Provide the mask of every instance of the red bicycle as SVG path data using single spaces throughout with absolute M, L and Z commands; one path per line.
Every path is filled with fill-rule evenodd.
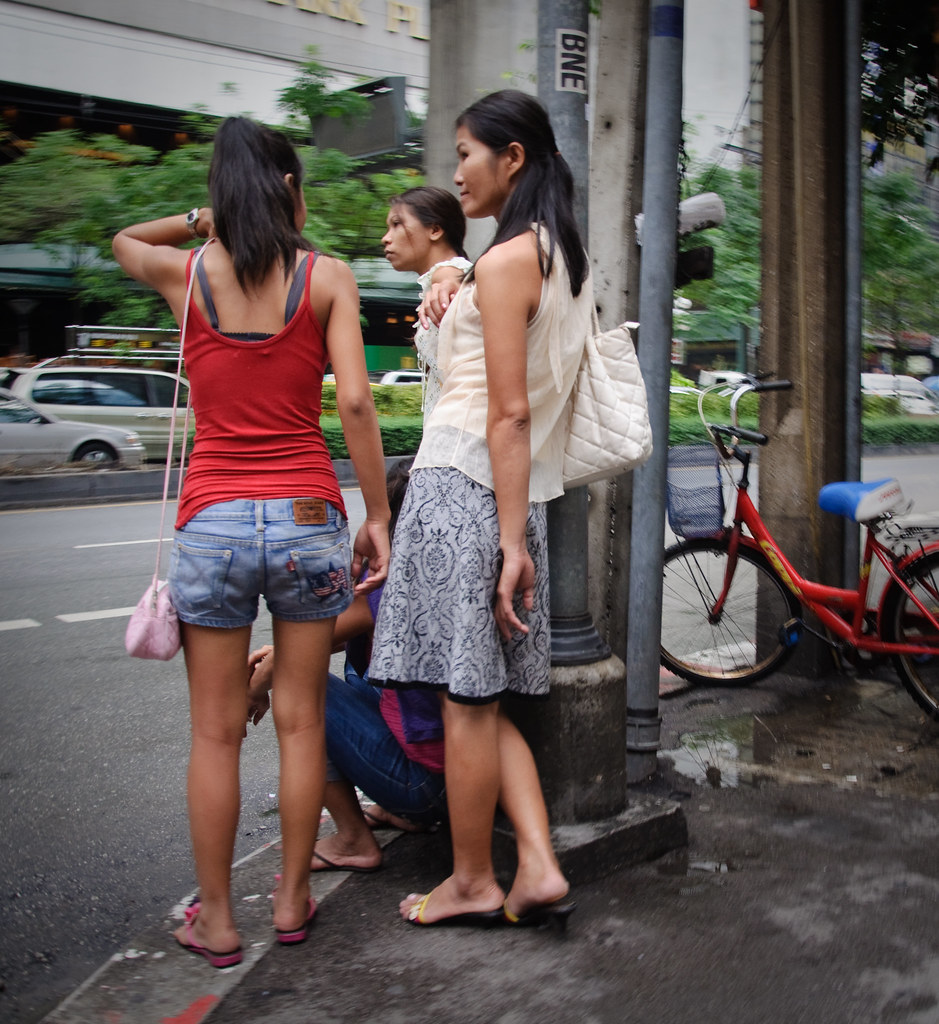
M 711 450 L 710 473 L 716 473 L 717 483 L 704 488 L 689 484 L 689 478 L 701 474 L 700 457 L 682 466 L 679 448 L 670 453 L 668 485 L 669 523 L 682 540 L 665 551 L 661 648 L 661 663 L 676 675 L 697 683 L 747 685 L 781 668 L 806 630 L 818 636 L 842 652 L 891 657 L 903 684 L 915 700 L 931 717 L 939 718 L 939 523 L 934 515 L 917 518 L 905 515 L 911 507 L 896 480 L 830 483 L 821 489 L 818 501 L 823 510 L 844 516 L 866 527 L 858 585 L 850 590 L 806 580 L 793 566 L 767 528 L 749 494 L 751 452 L 739 446 L 741 440 L 765 446 L 768 436 L 737 426 L 737 406 L 743 394 L 790 388 L 789 381 L 761 381 L 748 376 L 731 395 L 731 425 L 707 423 L 703 412 L 705 395 L 728 385 L 709 387 L 699 395 L 699 412 L 717 456 Z M 733 459 L 743 467 L 736 484 L 732 523 L 725 526 L 721 468 L 728 470 Z M 878 562 L 889 576 L 877 601 L 871 587 L 871 569 Z M 805 608 L 812 612 L 824 631 L 806 625 Z

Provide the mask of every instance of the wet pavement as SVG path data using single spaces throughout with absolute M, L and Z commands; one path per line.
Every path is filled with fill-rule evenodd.
M 688 825 L 688 845 L 651 861 L 616 870 L 576 887 L 577 908 L 566 933 L 525 929 L 416 928 L 399 921 L 397 900 L 443 877 L 450 863 L 447 836 L 383 834 L 388 841 L 384 870 L 369 876 L 339 874 L 316 878 L 320 911 L 309 942 L 291 949 L 271 944 L 267 895 L 278 854 L 269 847 L 235 871 L 248 957 L 243 966 L 220 972 L 172 947 L 168 920 L 122 953 L 47 1019 L 51 1022 L 226 1024 L 256 1022 L 501 1024 L 678 1021 L 778 1024 L 935 1024 L 939 1019 L 939 733 L 885 669 L 854 678 L 801 679 L 780 675 L 743 690 L 672 688 L 662 701 L 663 747 L 658 776 L 633 790 L 633 802 L 678 802 Z

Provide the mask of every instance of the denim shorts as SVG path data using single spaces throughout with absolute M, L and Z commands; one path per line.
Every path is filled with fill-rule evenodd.
M 170 593 L 181 622 L 212 627 L 235 628 L 252 624 L 257 616 L 259 595 L 263 594 L 272 617 L 287 621 L 306 621 L 335 617 L 352 602 L 351 551 L 346 516 L 326 502 L 325 524 L 299 525 L 295 522 L 294 499 L 264 500 L 237 500 L 214 504 L 194 515 L 174 537 L 169 576 Z

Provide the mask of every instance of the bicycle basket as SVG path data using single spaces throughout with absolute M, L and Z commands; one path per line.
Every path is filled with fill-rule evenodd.
M 675 446 L 669 449 L 667 471 L 667 513 L 669 526 L 673 533 L 682 538 L 714 536 L 722 530 L 725 509 L 720 469 L 720 459 L 714 447 L 709 444 Z

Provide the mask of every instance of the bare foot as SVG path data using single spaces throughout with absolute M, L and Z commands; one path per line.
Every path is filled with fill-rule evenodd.
M 512 914 L 521 916 L 533 908 L 546 905 L 562 899 L 570 892 L 570 885 L 558 868 L 550 871 L 539 877 L 524 877 L 521 872 L 517 875 L 505 903 L 506 909 Z
M 377 870 L 382 865 L 382 851 L 369 831 L 362 838 L 349 842 L 344 839 L 341 833 L 326 837 L 316 843 L 310 867 L 311 872 L 330 870 L 344 870 L 366 872 Z
M 302 901 L 294 899 L 289 906 L 285 897 L 281 897 L 275 889 L 274 897 L 273 918 L 273 926 L 278 933 L 289 933 L 299 931 L 304 925 L 316 913 L 316 903 L 310 896 L 304 897 Z
M 408 832 L 423 832 L 429 830 L 429 826 L 394 815 L 378 805 L 374 804 L 363 810 L 363 814 L 368 821 L 371 828 L 395 828 Z
M 399 912 L 405 920 L 427 925 L 466 914 L 487 914 L 501 911 L 505 897 L 502 890 L 494 880 L 482 884 L 469 889 L 460 887 L 452 875 L 426 895 L 412 893 L 399 903 Z
M 240 949 L 240 938 L 233 924 L 229 923 L 214 927 L 209 926 L 196 906 L 186 911 L 187 922 L 174 931 L 174 936 L 179 943 L 188 949 L 194 946 L 201 947 L 218 954 L 223 955 Z

